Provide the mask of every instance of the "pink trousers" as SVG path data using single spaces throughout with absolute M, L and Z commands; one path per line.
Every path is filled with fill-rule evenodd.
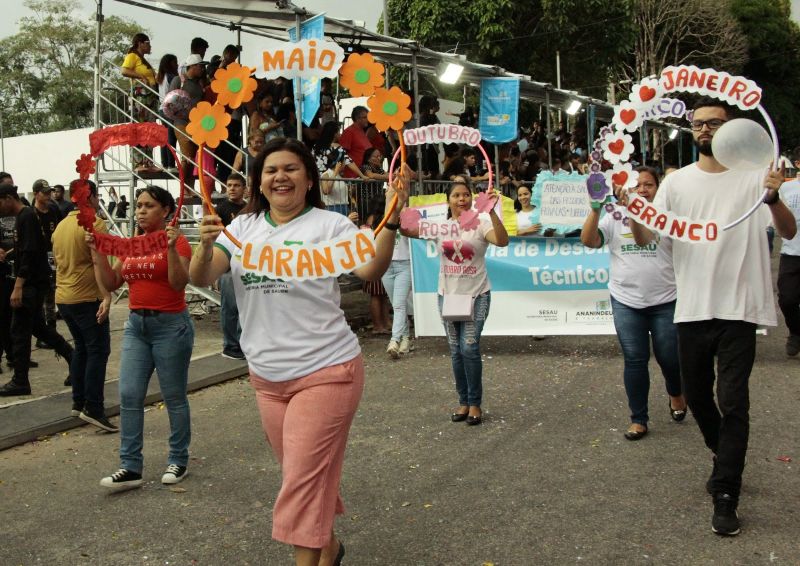
M 363 357 L 359 354 L 356 358 L 344 363 L 319 370 L 307 376 L 286 382 L 270 382 L 251 373 L 250 380 L 254 389 L 264 431 L 281 467 L 282 485 L 274 506 L 272 535 L 275 540 L 297 546 L 312 548 L 323 548 L 329 543 L 335 515 L 344 513 L 344 506 L 339 493 L 339 488 L 348 433 L 363 391 L 364 381 Z

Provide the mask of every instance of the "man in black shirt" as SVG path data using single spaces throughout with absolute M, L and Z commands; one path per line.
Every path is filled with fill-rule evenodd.
M 58 184 L 53 186 L 53 198 L 55 203 L 58 207 L 62 218 L 66 217 L 68 213 L 76 208 L 74 204 L 69 200 L 65 198 L 65 186 Z
M 23 205 L 13 185 L 0 185 L 0 216 L 15 216 L 14 241 L 15 258 L 14 270 L 15 282 L 10 298 L 12 313 L 11 331 L 14 356 L 14 374 L 11 380 L 0 388 L 0 396 L 27 395 L 31 393 L 30 381 L 28 377 L 32 334 L 52 346 L 69 363 L 72 357 L 72 347 L 54 329 L 47 326 L 43 314 L 43 303 L 50 284 L 50 267 L 48 261 L 44 233 L 35 212 L 30 208 Z
M 50 288 L 45 298 L 44 308 L 46 324 L 52 328 L 56 328 L 55 285 L 55 269 L 52 259 L 52 235 L 57 225 L 63 217 L 58 206 L 52 199 L 53 190 L 45 179 L 39 179 L 33 184 L 34 200 L 34 207 L 43 231 L 50 272 Z M 41 340 L 37 340 L 36 347 L 48 349 L 48 345 Z
M 238 310 L 235 300 L 231 273 L 229 271 L 220 277 L 219 284 L 221 296 L 221 314 L 220 318 L 223 335 L 223 349 L 222 356 L 231 359 L 246 359 L 240 347 L 239 340 L 241 333 L 241 328 L 239 322 Z M 227 199 L 216 206 L 217 213 L 224 226 L 228 226 L 246 205 L 244 200 L 245 180 L 243 176 L 237 173 L 231 173 L 226 181 L 227 193 Z

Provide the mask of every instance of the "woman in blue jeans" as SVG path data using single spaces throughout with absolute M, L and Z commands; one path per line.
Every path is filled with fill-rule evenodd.
M 480 351 L 480 338 L 485 321 L 489 314 L 490 298 L 490 284 L 486 269 L 485 256 L 489 243 L 503 248 L 509 244 L 508 233 L 493 208 L 486 219 L 481 217 L 478 227 L 470 231 L 458 228 L 448 231 L 449 236 L 437 238 L 437 245 L 440 255 L 440 268 L 438 292 L 439 310 L 442 315 L 448 342 L 459 401 L 459 408 L 450 416 L 453 422 L 466 421 L 468 425 L 479 425 L 482 421 L 482 363 Z M 461 214 L 472 209 L 472 194 L 464 179 L 457 177 L 446 192 L 449 219 L 456 222 Z M 455 304 L 459 298 L 472 299 L 472 320 L 456 321 L 449 319 L 450 308 L 445 303 Z M 410 237 L 419 237 L 418 230 L 403 230 L 403 234 Z
M 167 219 L 175 212 L 175 201 L 168 191 L 158 187 L 148 187 L 139 193 L 136 205 L 136 219 L 139 227 L 146 235 L 166 229 L 169 249 L 146 256 L 125 258 L 112 268 L 107 258 L 95 249 L 93 238 L 89 236 L 96 273 L 105 288 L 112 291 L 128 282 L 130 314 L 124 330 L 119 386 L 121 410 L 120 466 L 118 471 L 102 479 L 101 485 L 115 491 L 137 488 L 142 485 L 144 406 L 148 385 L 154 369 L 158 372 L 160 390 L 167 408 L 170 424 L 169 451 L 166 469 L 161 479 L 163 484 L 176 484 L 187 476 L 191 432 L 189 406 L 187 394 L 188 370 L 194 339 L 194 326 L 186 307 L 184 290 L 189 279 L 188 272 L 191 250 L 189 243 L 176 226 L 166 226 Z
M 623 435 L 629 440 L 639 440 L 648 433 L 648 416 L 650 337 L 652 336 L 653 351 L 664 376 L 669 400 L 670 417 L 678 423 L 686 417 L 686 402 L 682 394 L 678 356 L 677 331 L 673 321 L 677 293 L 672 262 L 672 241 L 668 238 L 657 238 L 647 246 L 638 247 L 633 239 L 624 207 L 617 206 L 600 220 L 600 203 L 593 203 L 582 230 L 580 238 L 586 247 L 597 248 L 608 245 L 611 256 L 609 286 L 615 327 L 624 357 L 624 383 L 631 415 L 631 425 Z M 637 194 L 651 203 L 655 196 L 659 182 L 657 172 L 649 167 L 638 167 Z

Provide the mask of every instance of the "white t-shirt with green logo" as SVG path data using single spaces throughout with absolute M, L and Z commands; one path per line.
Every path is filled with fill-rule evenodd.
M 609 213 L 602 218 L 598 227 L 604 242 L 610 249 L 610 277 L 608 287 L 613 298 L 627 306 L 638 309 L 659 305 L 675 300 L 677 295 L 675 277 L 672 258 L 672 240 L 659 235 L 647 246 L 637 246 L 627 222 L 615 219 L 613 214 Z M 625 208 L 617 206 L 616 210 L 625 218 Z
M 318 370 L 351 360 L 361 352 L 357 338 L 351 330 L 340 307 L 340 291 L 337 279 L 333 277 L 306 281 L 285 281 L 271 279 L 246 270 L 241 260 L 241 252 L 223 232 L 214 244 L 225 252 L 231 260 L 231 270 L 242 331 L 240 344 L 253 373 L 269 381 L 282 382 L 306 376 Z M 261 243 L 267 241 L 276 245 L 296 245 L 322 242 L 346 236 L 357 231 L 356 226 L 343 215 L 311 207 L 300 216 L 283 225 L 275 226 L 266 214 L 238 215 L 226 229 L 241 242 Z

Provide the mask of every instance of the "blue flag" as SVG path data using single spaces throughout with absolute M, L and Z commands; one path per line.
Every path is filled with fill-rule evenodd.
M 480 102 L 479 128 L 482 138 L 492 143 L 501 143 L 513 141 L 517 137 L 518 123 L 519 91 L 519 78 L 496 78 L 482 79 L 480 89 L 481 93 Z
M 302 111 L 302 120 L 306 127 L 310 125 L 320 106 L 320 81 L 318 77 L 310 79 L 305 79 L 295 80 L 295 88 L 302 89 L 303 98 Z M 301 39 L 324 39 L 324 14 L 320 14 L 300 23 L 300 29 Z M 297 30 L 295 26 L 288 29 L 290 41 L 297 41 Z

